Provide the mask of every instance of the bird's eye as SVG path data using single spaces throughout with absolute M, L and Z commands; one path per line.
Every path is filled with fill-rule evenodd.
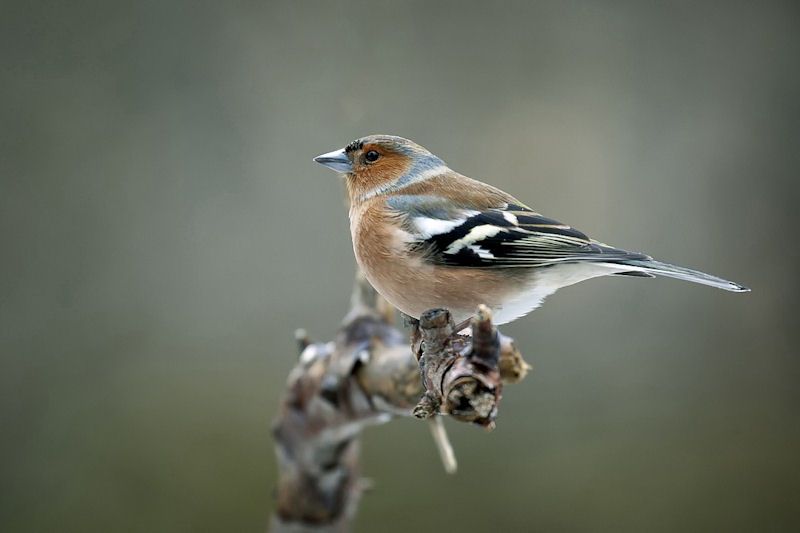
M 376 161 L 379 157 L 379 153 L 378 152 L 374 150 L 369 150 L 365 155 L 365 160 L 370 163 L 372 163 Z

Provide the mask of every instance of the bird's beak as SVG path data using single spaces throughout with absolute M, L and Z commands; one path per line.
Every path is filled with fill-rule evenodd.
M 338 150 L 323 154 L 316 157 L 313 160 L 318 163 L 340 173 L 349 173 L 353 171 L 352 163 L 350 161 L 344 149 Z

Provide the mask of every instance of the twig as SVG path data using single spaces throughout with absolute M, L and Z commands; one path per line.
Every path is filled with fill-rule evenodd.
M 457 470 L 457 461 L 451 444 L 443 423 L 442 416 L 429 417 L 429 425 L 433 439 L 435 443 L 445 470 L 448 474 L 454 474 Z

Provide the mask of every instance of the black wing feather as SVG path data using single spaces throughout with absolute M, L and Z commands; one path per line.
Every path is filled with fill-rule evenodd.
M 614 248 L 592 240 L 583 233 L 567 225 L 541 215 L 519 205 L 509 205 L 505 207 L 471 212 L 464 222 L 445 232 L 429 236 L 418 241 L 415 246 L 422 252 L 428 261 L 448 266 L 494 268 L 525 267 L 540 267 L 563 263 L 586 262 L 618 262 L 636 259 L 649 259 L 646 255 Z

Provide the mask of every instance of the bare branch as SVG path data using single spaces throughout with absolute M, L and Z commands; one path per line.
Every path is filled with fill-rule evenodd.
M 393 311 L 360 274 L 354 288 L 350 309 L 335 340 L 329 343 L 312 343 L 303 329 L 295 334 L 301 353 L 299 361 L 289 375 L 286 391 L 273 427 L 280 475 L 277 490 L 277 508 L 271 527 L 275 532 L 298 531 L 348 531 L 365 483 L 359 478 L 357 437 L 366 426 L 387 422 L 393 416 L 415 415 L 431 419 L 431 431 L 447 472 L 455 471 L 455 457 L 438 414 L 449 414 L 456 419 L 493 428 L 502 389 L 501 379 L 511 382 L 520 381 L 529 369 L 510 339 L 499 334 L 492 324 L 489 308 L 481 307 L 472 323 L 472 336 L 457 334 L 449 312 L 441 309 L 428 311 L 414 327 L 411 350 L 404 334 L 392 326 Z

